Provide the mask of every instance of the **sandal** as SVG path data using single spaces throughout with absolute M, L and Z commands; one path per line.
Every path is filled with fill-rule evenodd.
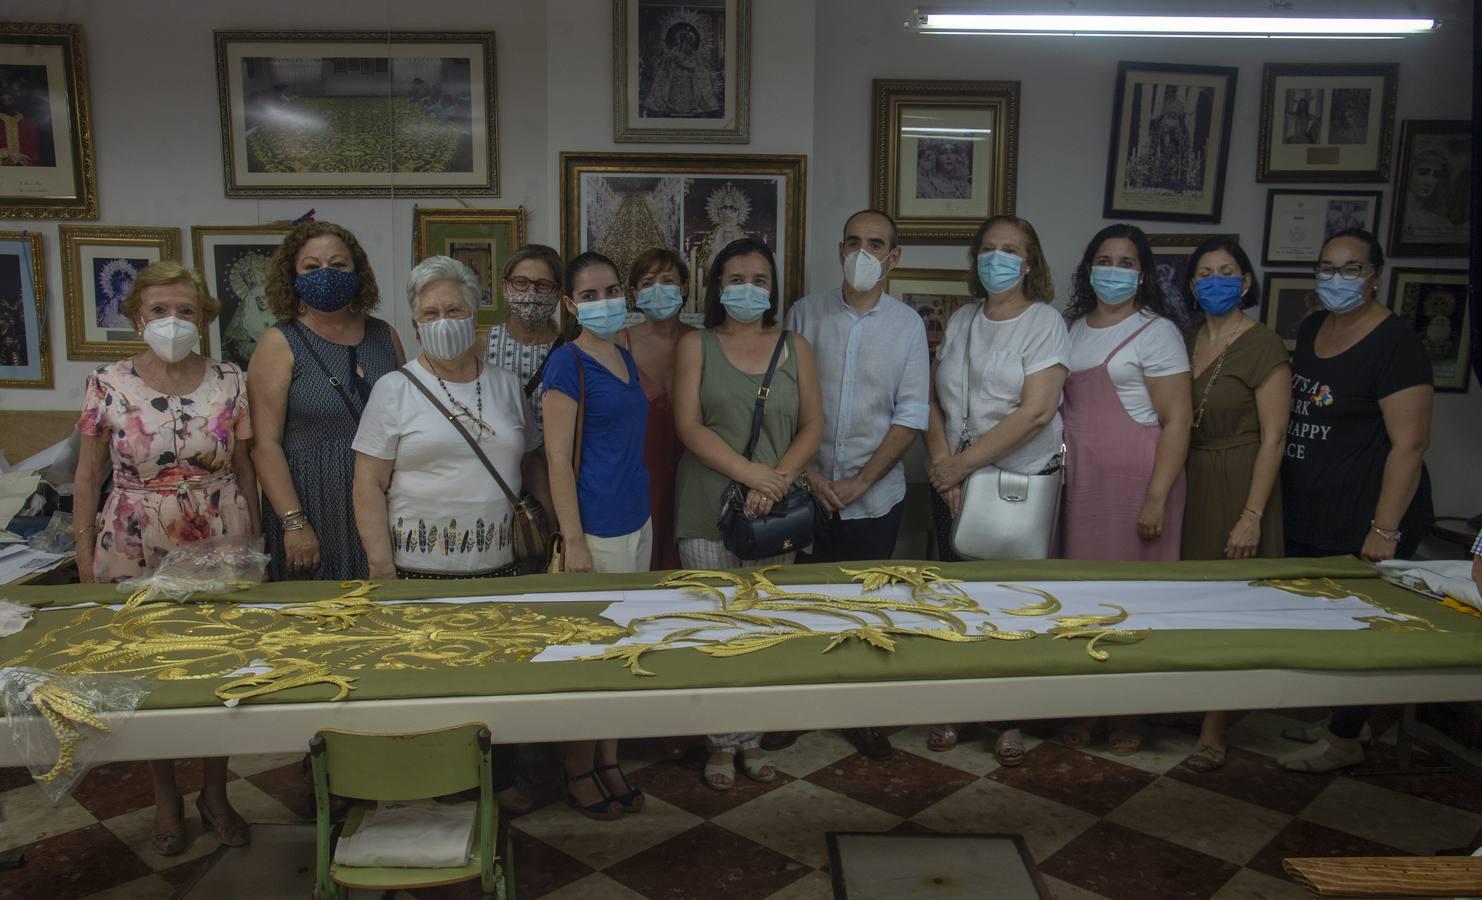
M 1001 766 L 1008 767 L 1016 767 L 1022 764 L 1025 755 L 1025 751 L 1022 734 L 1019 729 L 1007 729 L 1000 733 L 995 743 L 994 756 Z
M 561 781 L 568 805 L 590 819 L 602 821 L 610 821 L 622 817 L 623 809 L 609 793 L 594 769 L 575 776 L 568 776 L 563 767 L 561 774 Z M 590 780 L 595 784 L 602 799 L 594 803 L 586 805 L 581 805 L 569 788 L 571 784 L 584 780 Z
M 1225 764 L 1228 749 L 1205 744 L 1199 744 L 1194 753 L 1183 762 L 1184 766 L 1191 771 L 1201 773 L 1217 770 Z
M 248 823 L 238 816 L 237 821 L 231 824 L 219 823 L 213 819 L 206 806 L 203 797 L 198 797 L 195 804 L 205 829 L 214 833 L 221 844 L 228 847 L 238 847 L 250 845 L 250 833 Z
M 1324 740 L 1312 747 L 1280 760 L 1281 766 L 1287 770 L 1311 773 L 1325 773 L 1360 764 L 1365 760 L 1365 754 L 1361 745 L 1355 742 L 1346 747 Z
M 735 760 L 733 754 L 729 754 L 731 758 L 727 763 L 712 763 L 708 761 L 704 764 L 703 775 L 703 782 L 711 789 L 722 792 L 731 790 L 735 784 Z
M 927 740 L 927 746 L 930 751 L 943 752 L 951 749 L 956 746 L 959 740 L 959 732 L 955 725 L 946 724 L 931 726 Z
M 1137 753 L 1141 749 L 1142 739 L 1138 724 L 1134 721 L 1129 723 L 1113 723 L 1108 736 L 1111 754 L 1118 756 L 1129 756 Z
M 1059 743 L 1071 749 L 1081 749 L 1090 743 L 1092 726 L 1094 719 L 1081 719 L 1063 723 L 1056 733 L 1056 738 Z
M 613 799 L 621 806 L 624 813 L 639 813 L 645 805 L 645 796 L 641 790 L 632 786 L 618 763 L 595 765 L 594 771 L 600 772 L 608 770 L 617 770 L 620 779 L 627 790 L 620 794 L 614 796 Z
M 754 781 L 761 783 L 770 783 L 775 781 L 777 777 L 777 770 L 770 762 L 765 752 L 760 752 L 755 756 L 747 756 L 747 751 L 743 750 L 740 756 L 741 766 L 746 775 Z
M 175 829 L 170 831 L 155 831 L 152 840 L 154 850 L 160 855 L 166 857 L 178 856 L 188 847 L 183 810 L 183 800 L 177 795 L 176 809 L 177 813 L 177 825 Z

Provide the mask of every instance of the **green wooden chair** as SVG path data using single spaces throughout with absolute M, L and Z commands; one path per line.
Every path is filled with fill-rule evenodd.
M 479 878 L 485 899 L 514 900 L 513 866 L 507 852 L 495 855 L 499 815 L 492 791 L 491 733 L 484 724 L 472 723 L 441 730 L 408 734 L 367 734 L 329 730 L 317 732 L 310 745 L 317 816 L 316 900 L 345 900 L 351 887 L 373 891 L 435 887 Z M 460 793 L 477 787 L 479 794 L 474 857 L 462 866 L 439 868 L 355 867 L 334 865 L 329 793 L 358 801 L 347 816 L 341 834 L 354 834 L 376 801 L 406 801 Z

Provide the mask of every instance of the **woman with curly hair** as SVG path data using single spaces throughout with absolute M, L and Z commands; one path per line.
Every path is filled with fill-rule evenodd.
M 248 382 L 255 439 L 252 455 L 267 501 L 263 521 L 272 578 L 342 580 L 366 577 L 368 565 L 354 522 L 351 497 L 355 454 L 350 446 L 375 380 L 405 362 L 398 336 L 386 322 L 368 315 L 380 302 L 377 284 L 364 249 L 349 230 L 329 222 L 310 222 L 299 225 L 284 239 L 271 260 L 266 293 L 277 323 L 262 334 L 249 366 Z

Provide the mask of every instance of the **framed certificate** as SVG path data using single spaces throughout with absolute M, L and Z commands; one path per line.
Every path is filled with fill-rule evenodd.
M 1376 234 L 1382 194 L 1378 191 L 1313 191 L 1275 189 L 1267 191 L 1266 226 L 1261 260 L 1263 265 L 1314 265 L 1323 245 L 1332 235 L 1349 228 L 1362 228 Z

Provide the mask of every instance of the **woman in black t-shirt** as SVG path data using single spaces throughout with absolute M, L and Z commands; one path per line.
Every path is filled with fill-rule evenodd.
M 1379 242 L 1367 231 L 1351 229 L 1332 236 L 1324 246 L 1316 271 L 1318 296 L 1326 310 L 1313 314 L 1301 325 L 1292 362 L 1292 409 L 1282 470 L 1286 554 L 1295 557 L 1353 554 L 1372 562 L 1412 556 L 1433 517 L 1430 484 L 1423 460 L 1428 443 L 1433 398 L 1432 369 L 1420 339 L 1407 324 L 1375 301 L 1384 258 Z M 1282 762 L 1285 767 L 1302 771 L 1327 771 L 1363 761 L 1359 736 L 1370 711 L 1364 707 L 1336 710 L 1328 729 L 1298 729 L 1288 735 L 1315 743 L 1312 749 Z

